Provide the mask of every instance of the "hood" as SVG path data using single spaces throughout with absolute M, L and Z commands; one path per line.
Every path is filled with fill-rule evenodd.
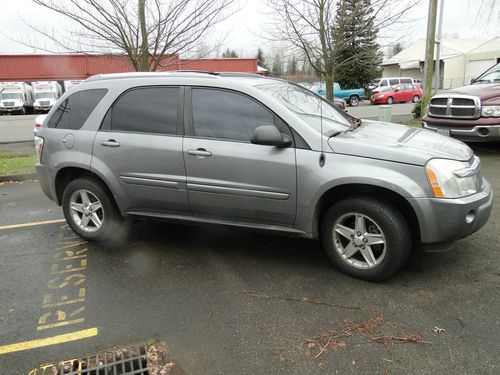
M 329 139 L 328 143 L 334 152 L 338 153 L 419 165 L 424 165 L 430 158 L 443 158 L 464 161 L 469 160 L 473 155 L 473 151 L 464 143 L 455 139 L 437 134 L 427 130 L 407 126 L 368 120 L 363 120 L 362 125 L 356 129 Z
M 471 95 L 479 97 L 482 100 L 486 100 L 491 99 L 496 97 L 500 98 L 500 83 L 485 83 L 481 84 L 479 83 L 470 85 L 449 90 L 448 90 L 442 94 L 451 93 L 457 93 L 467 95 Z

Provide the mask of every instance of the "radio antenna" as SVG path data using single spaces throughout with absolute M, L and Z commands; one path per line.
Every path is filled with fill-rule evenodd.
M 323 99 L 321 97 L 317 100 L 319 100 L 320 110 L 320 147 L 319 166 L 322 167 L 325 165 L 325 158 L 323 146 L 323 125 L 322 106 L 322 101 Z

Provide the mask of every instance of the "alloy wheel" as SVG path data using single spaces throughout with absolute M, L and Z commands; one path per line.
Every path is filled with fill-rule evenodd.
M 84 231 L 89 232 L 96 232 L 102 227 L 104 218 L 104 211 L 100 200 L 91 191 L 80 189 L 74 192 L 69 199 L 70 211 L 72 219 L 77 226 Z
M 338 218 L 333 227 L 333 244 L 335 249 L 344 261 L 355 268 L 362 269 L 369 269 L 377 267 L 383 260 L 386 254 L 386 241 L 385 236 L 380 227 L 374 220 L 365 215 L 358 213 L 347 213 Z

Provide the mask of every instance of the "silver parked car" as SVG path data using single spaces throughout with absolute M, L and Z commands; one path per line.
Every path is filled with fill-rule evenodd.
M 428 250 L 448 250 L 455 241 L 476 231 L 487 222 L 492 206 L 492 191 L 488 182 L 480 175 L 480 161 L 465 143 L 421 129 L 353 118 L 327 101 L 300 86 L 281 80 L 242 75 L 179 72 L 175 73 L 135 73 L 94 76 L 63 95 L 48 115 L 36 138 L 40 161 L 36 167 L 41 186 L 48 197 L 62 205 L 67 222 L 76 233 L 86 240 L 106 241 L 121 230 L 124 216 L 140 216 L 188 222 L 213 223 L 268 230 L 315 239 L 320 238 L 331 261 L 343 272 L 365 280 L 382 280 L 400 269 L 407 259 L 413 244 L 419 242 Z

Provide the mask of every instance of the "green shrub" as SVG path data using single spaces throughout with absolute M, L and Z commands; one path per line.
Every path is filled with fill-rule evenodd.
M 413 110 L 412 111 L 414 118 L 417 119 L 421 118 L 422 114 L 422 101 L 420 100 L 416 102 Z

